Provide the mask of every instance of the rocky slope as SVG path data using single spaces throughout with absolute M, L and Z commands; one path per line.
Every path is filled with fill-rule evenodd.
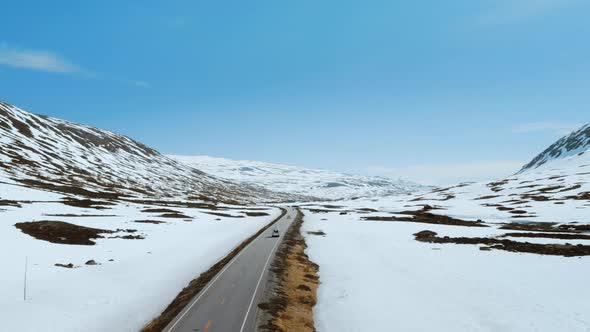
M 283 200 L 293 199 L 291 195 L 274 193 L 260 187 L 240 185 L 211 176 L 199 170 L 165 156 L 154 150 L 128 137 L 108 131 L 45 116 L 32 114 L 6 103 L 0 103 L 0 180 L 18 183 L 27 186 L 60 192 L 95 197 L 109 198 L 128 197 L 209 200 L 215 201 L 236 202 Z
M 590 123 L 584 126 L 568 135 L 561 138 L 537 156 L 522 168 L 521 172 L 539 167 L 550 161 L 580 154 L 584 154 L 590 147 Z

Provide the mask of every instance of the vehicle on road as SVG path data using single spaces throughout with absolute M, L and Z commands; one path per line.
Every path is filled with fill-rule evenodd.
M 271 237 L 278 237 L 280 236 L 278 228 L 274 228 L 272 232 L 272 233 Z

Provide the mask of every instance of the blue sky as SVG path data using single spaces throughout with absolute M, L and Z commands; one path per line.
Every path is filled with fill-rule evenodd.
M 123 133 L 169 154 L 200 154 L 404 177 L 431 183 L 451 183 L 458 180 L 477 180 L 511 173 L 561 135 L 588 120 L 590 96 L 590 2 L 581 0 L 317 1 L 58 1 L 22 1 L 3 4 L 0 42 L 0 99 L 32 112 L 50 115 Z

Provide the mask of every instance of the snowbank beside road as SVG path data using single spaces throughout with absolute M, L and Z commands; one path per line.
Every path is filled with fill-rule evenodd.
M 280 210 L 268 208 L 268 216 L 236 218 L 211 215 L 208 210 L 176 207 L 171 208 L 191 217 L 189 221 L 179 218 L 164 218 L 155 213 L 141 212 L 147 208 L 162 208 L 142 204 L 120 203 L 105 210 L 67 206 L 59 202 L 46 203 L 22 203 L 20 207 L 2 205 L 0 231 L 2 272 L 0 276 L 0 311 L 2 315 L 1 331 L 58 331 L 62 332 L 95 331 L 137 331 L 161 312 L 187 283 L 227 254 L 237 245 L 280 214 Z M 13 225 L 18 222 L 29 222 L 34 220 L 56 220 L 82 226 L 108 230 L 127 229 L 138 230 L 133 233 L 104 234 L 105 238 L 95 239 L 96 245 L 75 245 L 52 243 L 34 238 L 22 232 Z M 23 302 L 23 279 L 25 256 L 28 256 L 28 289 L 27 300 Z M 142 236 L 146 239 L 126 239 L 109 237 L 128 234 Z M 223 213 L 244 216 L 239 206 Z M 135 220 L 154 220 L 165 222 L 160 224 L 136 223 Z M 73 263 L 77 267 L 70 269 L 53 265 Z M 89 260 L 94 260 L 101 265 L 84 265 Z M 36 192 L 40 198 L 47 198 L 48 193 Z M 29 194 L 35 194 L 35 190 L 27 189 Z M 78 215 L 104 215 L 90 217 Z M 77 216 L 55 216 L 56 214 Z
M 590 290 L 585 286 L 590 272 L 590 258 L 546 256 L 498 251 L 481 251 L 473 245 L 440 245 L 417 242 L 412 234 L 427 229 L 449 236 L 484 236 L 497 233 L 495 228 L 477 228 L 397 222 L 375 222 L 361 221 L 358 214 L 340 215 L 336 213 L 311 213 L 306 210 L 304 228 L 310 259 L 320 266 L 320 284 L 315 314 L 316 326 L 319 332 L 332 331 L 503 331 L 590 331 Z M 327 236 L 310 235 L 306 232 L 323 230 Z

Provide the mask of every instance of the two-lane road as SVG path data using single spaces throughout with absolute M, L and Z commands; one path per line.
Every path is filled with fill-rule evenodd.
M 271 227 L 254 240 L 220 271 L 211 281 L 180 313 L 163 331 L 168 332 L 211 332 L 215 331 L 232 332 L 251 332 L 255 331 L 256 316 L 260 299 L 264 289 L 270 265 L 280 242 L 282 241 L 285 232 L 295 218 L 297 211 L 293 208 L 287 208 L 287 212 L 275 225 Z M 280 229 L 280 237 L 276 238 L 270 237 L 275 226 Z

